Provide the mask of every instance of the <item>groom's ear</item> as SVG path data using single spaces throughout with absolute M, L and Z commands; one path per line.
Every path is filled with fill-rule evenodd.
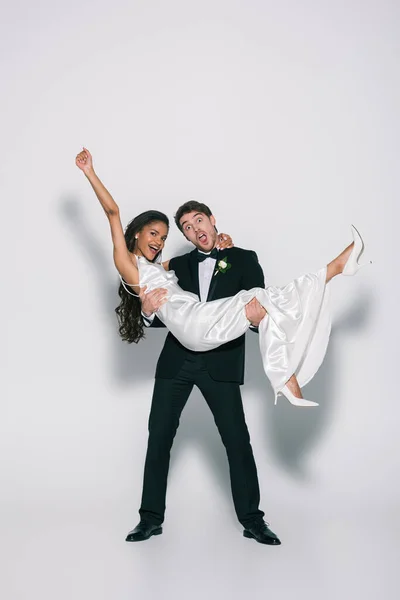
M 180 229 L 181 233 L 182 233 L 186 240 L 190 241 L 190 240 L 187 236 L 184 230 L 182 229 Z
M 213 227 L 217 226 L 216 225 L 216 220 L 214 216 L 212 215 L 210 215 L 210 221 Z

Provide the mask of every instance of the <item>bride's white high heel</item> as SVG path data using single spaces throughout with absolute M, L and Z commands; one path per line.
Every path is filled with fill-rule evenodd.
M 275 394 L 275 406 L 277 403 L 278 395 L 282 395 L 286 397 L 289 402 L 293 405 L 303 407 L 310 407 L 319 406 L 319 404 L 315 402 L 306 400 L 307 399 L 296 397 L 289 389 L 286 384 L 280 391 Z
M 360 268 L 372 263 L 372 261 L 359 265 L 358 260 L 363 253 L 364 249 L 364 244 L 361 236 L 357 229 L 353 225 L 351 225 L 354 243 L 354 246 L 342 272 L 342 275 L 351 276 L 356 274 Z

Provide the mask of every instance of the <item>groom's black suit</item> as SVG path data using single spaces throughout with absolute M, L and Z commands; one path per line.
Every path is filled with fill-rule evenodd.
M 259 489 L 256 468 L 244 415 L 240 391 L 244 376 L 245 336 L 206 352 L 193 352 L 182 346 L 172 334 L 168 334 L 158 362 L 149 423 L 149 438 L 145 466 L 142 501 L 140 511 L 141 518 L 156 524 L 163 523 L 170 451 L 182 410 L 194 386 L 200 389 L 212 412 L 228 456 L 234 504 L 239 521 L 245 526 L 264 515 L 259 509 Z M 216 262 L 226 257 L 231 266 L 225 273 L 220 272 L 211 278 L 207 301 L 233 296 L 241 290 L 256 287 L 265 287 L 263 273 L 255 252 L 234 247 L 220 252 Z M 199 273 L 196 249 L 190 253 L 171 259 L 169 265 L 170 269 L 175 271 L 180 285 L 183 289 L 199 295 Z M 152 326 L 163 326 L 156 316 Z

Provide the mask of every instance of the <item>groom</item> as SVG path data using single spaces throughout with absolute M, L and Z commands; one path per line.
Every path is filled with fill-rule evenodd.
M 139 511 L 141 519 L 137 527 L 128 534 L 126 541 L 141 541 L 162 533 L 170 452 L 182 411 L 194 386 L 199 388 L 212 412 L 227 453 L 230 471 L 232 494 L 237 517 L 244 528 L 243 536 L 255 539 L 262 544 L 279 545 L 280 541 L 263 520 L 264 513 L 259 509 L 260 494 L 256 467 L 242 405 L 240 389 L 244 377 L 245 335 L 208 352 L 193 352 L 182 346 L 169 332 L 157 364 L 152 404 L 149 420 L 149 437 L 145 465 L 141 507 Z M 180 285 L 184 290 L 195 293 L 202 302 L 232 296 L 241 290 L 264 286 L 264 277 L 255 252 L 234 247 L 220 252 L 216 248 L 218 238 L 214 216 L 206 205 L 191 200 L 179 208 L 175 217 L 176 224 L 185 237 L 196 246 L 193 251 L 170 260 L 169 269 L 174 270 Z M 142 313 L 152 326 L 163 326 L 154 314 L 164 301 L 165 290 L 156 290 L 142 295 Z M 265 315 L 265 310 L 254 300 L 246 306 L 246 315 L 252 326 L 257 326 Z

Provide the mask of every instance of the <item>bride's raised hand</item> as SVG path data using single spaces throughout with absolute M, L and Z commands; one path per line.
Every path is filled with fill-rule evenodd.
M 93 167 L 93 161 L 92 156 L 89 151 L 85 148 L 83 148 L 83 150 L 77 155 L 75 160 L 76 166 L 84 172 L 90 171 Z
M 114 230 L 112 232 L 114 243 L 116 238 L 118 238 L 123 252 L 125 255 L 127 250 L 119 215 L 119 209 L 116 203 L 95 172 L 93 166 L 93 161 L 92 156 L 88 149 L 83 147 L 82 151 L 76 156 L 75 162 L 77 167 L 83 172 L 90 183 L 98 199 L 108 218 L 113 218 Z
M 224 250 L 225 249 L 234 247 L 234 244 L 232 239 L 230 235 L 228 234 L 220 233 L 222 234 L 218 234 L 218 236 L 216 248 L 220 250 Z

